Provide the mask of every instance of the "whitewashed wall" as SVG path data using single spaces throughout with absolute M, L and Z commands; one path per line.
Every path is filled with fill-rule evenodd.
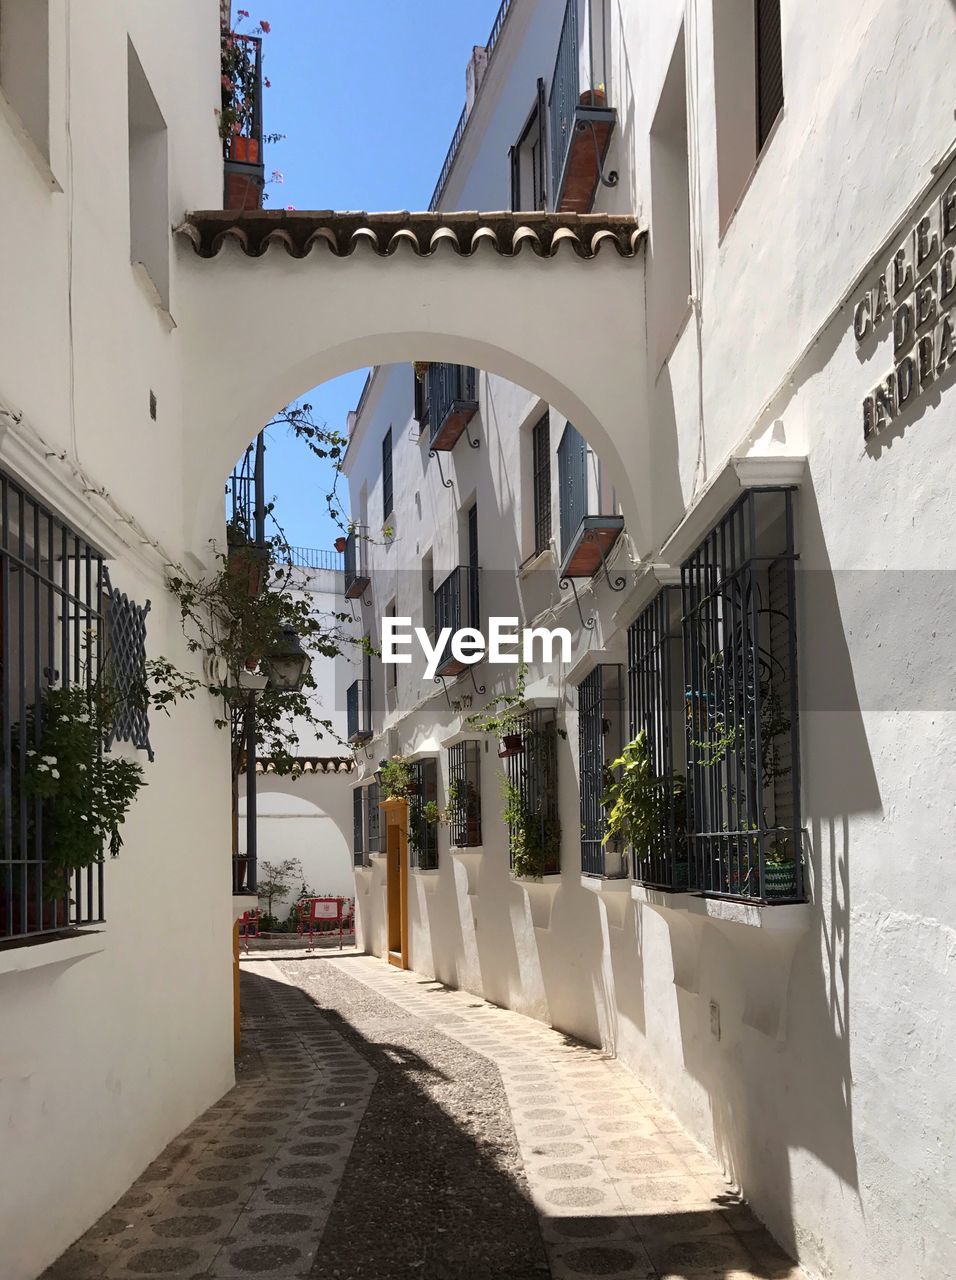
M 904 1259 L 912 1274 L 931 1280 L 956 1268 L 953 1143 L 938 1140 L 956 1101 L 948 1062 L 956 1039 L 952 996 L 956 901 L 948 868 L 956 729 L 948 640 L 954 625 L 952 505 L 956 394 L 952 367 L 879 446 L 864 448 L 862 399 L 893 364 L 888 338 L 856 348 L 853 307 L 942 184 L 956 180 L 949 70 L 956 41 L 951 3 L 782 3 L 785 111 L 733 214 L 718 189 L 714 34 L 722 4 L 611 2 L 609 98 L 622 120 L 608 164 L 622 175 L 616 191 L 599 193 L 600 208 L 638 211 L 650 226 L 648 289 L 649 404 L 655 442 L 648 561 L 678 560 L 693 547 L 692 533 L 670 538 L 687 513 L 701 535 L 719 514 L 730 455 L 809 459 L 799 507 L 799 652 L 803 797 L 814 905 L 789 935 L 602 896 L 581 881 L 578 848 L 574 695 L 561 672 L 534 672 L 529 692 L 555 698 L 570 739 L 559 745 L 563 859 L 561 885 L 526 889 L 509 878 L 494 748 L 482 754 L 483 856 L 455 856 L 441 833 L 439 874 L 410 877 L 411 965 L 618 1052 L 719 1156 L 768 1224 L 811 1274 L 875 1280 Z M 444 490 L 425 448 L 408 437 L 411 371 L 387 367 L 374 380 L 348 454 L 351 495 L 367 490 L 377 513 L 381 435 L 395 423 L 395 545 L 374 551 L 374 616 L 396 595 L 420 602 L 420 558 L 433 547 L 438 583 L 460 508 L 478 495 L 482 573 L 513 569 L 526 557 L 528 487 L 518 437 L 539 409 L 530 393 L 482 379 L 479 452 L 461 442 L 445 468 L 456 488 Z M 508 154 L 533 102 L 535 77 L 550 74 L 563 5 L 517 1 L 477 102 L 443 207 L 493 208 L 508 204 Z M 682 24 L 688 77 L 693 305 L 673 343 L 655 304 L 655 234 L 676 211 L 653 203 L 649 132 Z M 432 754 L 463 727 L 442 696 L 405 667 L 382 721 L 382 749 Z M 620 661 L 624 629 L 637 610 L 640 589 L 623 600 L 599 595 L 595 650 Z M 379 861 L 359 878 L 361 919 L 368 948 L 384 953 L 384 869 Z M 561 323 L 580 323 L 582 343 L 614 345 L 614 315 L 578 317 L 571 296 Z M 532 615 L 559 599 L 542 581 L 528 607 Z M 509 612 L 514 587 L 500 586 L 495 612 Z M 475 674 L 492 692 L 500 673 L 484 664 Z M 711 1033 L 711 1003 L 719 1006 L 720 1040 Z M 473 692 L 466 676 L 450 695 Z
M 49 0 L 49 140 L 45 153 L 25 135 L 9 103 L 0 101 L 0 276 L 4 280 L 0 335 L 0 465 L 18 475 L 108 554 L 113 582 L 137 601 L 152 600 L 147 647 L 188 667 L 176 609 L 163 587 L 164 562 L 184 556 L 182 478 L 188 456 L 201 445 L 201 423 L 182 421 L 177 263 L 171 254 L 169 313 L 158 311 L 152 289 L 130 262 L 127 97 L 128 40 L 134 46 L 168 129 L 169 225 L 187 208 L 221 205 L 222 164 L 214 110 L 219 104 L 219 11 L 215 0 L 174 0 L 158 7 L 143 0 L 89 0 L 81 6 Z M 217 709 L 204 698 L 152 724 L 156 763 L 145 765 L 148 783 L 126 821 L 123 855 L 106 866 L 106 927 L 94 937 L 0 952 L 0 1132 L 0 1230 L 5 1278 L 31 1280 L 118 1198 L 163 1146 L 233 1083 L 228 745 L 213 723 Z M 149 419 L 149 391 L 157 398 L 157 421 Z

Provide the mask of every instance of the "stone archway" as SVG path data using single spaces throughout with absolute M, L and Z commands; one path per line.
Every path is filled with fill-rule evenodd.
M 198 555 L 221 527 L 220 479 L 274 410 L 320 384 L 358 367 L 427 359 L 472 365 L 528 388 L 570 418 L 611 470 L 628 529 L 639 549 L 650 524 L 650 428 L 646 416 L 645 322 L 642 237 L 633 218 L 618 216 L 467 214 L 393 215 L 217 212 L 191 214 L 179 229 L 183 242 L 177 276 L 187 368 L 184 385 L 184 409 L 202 444 L 185 459 L 186 539 Z

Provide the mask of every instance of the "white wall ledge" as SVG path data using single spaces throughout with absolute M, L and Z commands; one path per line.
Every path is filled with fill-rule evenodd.
M 23 973 L 54 966 L 68 966 L 86 957 L 105 951 L 105 932 L 98 930 L 78 932 L 68 936 L 6 948 L 0 952 L 0 976 Z

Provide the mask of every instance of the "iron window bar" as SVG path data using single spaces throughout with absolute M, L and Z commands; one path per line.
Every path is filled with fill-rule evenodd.
M 551 509 L 550 413 L 546 412 L 532 430 L 532 461 L 534 516 L 534 554 L 540 554 L 550 546 L 552 530 Z
M 563 172 L 565 160 L 570 144 L 574 118 L 579 98 L 579 50 L 577 12 L 578 0 L 568 0 L 564 15 L 549 97 L 549 114 L 552 186 L 556 205 L 559 180 Z
M 366 852 L 369 854 L 383 851 L 383 839 L 380 804 L 381 800 L 379 783 L 373 783 L 364 789 L 366 826 L 365 827 L 365 840 Z
M 409 798 L 409 825 L 408 842 L 410 866 L 418 870 L 436 870 L 438 866 L 438 822 L 426 820 L 425 809 L 428 804 L 437 802 L 438 773 L 436 759 L 425 759 L 413 762 Z
M 370 584 L 370 575 L 368 565 L 368 527 L 364 524 L 352 525 L 347 536 L 343 561 L 344 575 L 344 592 L 346 599 L 352 600 L 362 596 Z
M 623 713 L 623 691 L 622 668 L 620 664 L 603 664 L 596 666 L 578 685 L 579 786 L 581 831 L 581 868 L 584 875 L 601 878 L 623 878 L 629 873 L 625 853 L 617 843 L 605 844 L 606 812 L 602 801 L 611 779 L 611 764 L 619 756 L 622 745 Z
M 371 681 L 368 677 L 354 680 L 348 688 L 346 694 L 347 728 L 348 742 L 353 745 L 362 745 L 373 737 L 371 710 Z
M 366 865 L 365 830 L 364 788 L 355 788 L 352 793 L 353 821 L 353 858 L 354 866 L 361 867 Z
M 557 742 L 558 730 L 554 710 L 537 708 L 520 717 L 514 731 L 521 735 L 521 751 L 506 758 L 509 788 L 514 799 L 515 817 L 509 824 L 509 852 L 511 869 L 515 874 L 536 877 L 559 873 L 561 857 L 561 829 L 557 804 Z
M 427 369 L 427 422 L 429 433 L 430 457 L 441 451 L 451 451 L 464 431 L 472 449 L 480 448 L 480 441 L 471 437 L 468 426 L 478 409 L 477 386 L 477 373 L 473 367 L 432 361 Z
M 474 848 L 482 845 L 480 768 L 481 743 L 475 739 L 454 744 L 448 748 L 449 792 L 449 819 L 450 845 L 459 848 Z
M 28 751 L 43 752 L 43 695 L 46 688 L 80 685 L 89 689 L 102 668 L 104 568 L 102 554 L 41 501 L 0 470 L 0 771 L 0 941 L 26 940 L 104 921 L 104 870 L 102 860 L 71 875 L 69 893 L 55 899 L 47 896 L 43 853 L 52 836 L 43 802 L 29 788 Z
M 689 874 L 691 887 L 705 894 L 762 902 L 805 901 L 800 804 L 794 524 L 794 488 L 785 487 L 749 489 L 711 531 L 682 567 L 683 648 L 688 768 Z
M 453 635 L 463 628 L 480 628 L 480 598 L 479 591 L 480 569 L 469 565 L 460 565 L 455 568 L 434 591 L 434 614 L 435 636 L 439 636 L 443 628 L 450 628 Z M 440 661 L 436 671 L 440 677 L 456 676 L 465 670 L 469 665 L 456 658 L 448 649 Z
M 116 740 L 131 743 L 136 749 L 145 750 L 150 761 L 155 759 L 149 738 L 149 720 L 147 707 L 141 692 L 145 689 L 147 672 L 146 655 L 147 616 L 151 607 L 150 600 L 143 607 L 130 600 L 126 594 L 112 586 L 108 570 L 103 566 L 103 598 L 106 626 L 106 668 L 113 687 L 118 697 L 119 708 L 106 744 L 108 750 Z
M 628 687 L 629 735 L 631 742 L 644 733 L 649 767 L 654 782 L 655 824 L 646 847 L 632 849 L 632 876 L 636 881 L 657 889 L 686 892 L 688 888 L 688 871 L 685 743 L 682 723 L 683 704 L 680 587 L 668 586 L 659 591 L 628 628 Z

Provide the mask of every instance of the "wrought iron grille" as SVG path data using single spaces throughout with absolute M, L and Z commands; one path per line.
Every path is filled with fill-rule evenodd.
M 438 822 L 426 818 L 426 806 L 437 803 L 438 776 L 437 761 L 432 758 L 413 762 L 409 803 L 409 845 L 410 865 L 419 870 L 433 870 L 438 868 Z
M 435 362 L 429 364 L 427 379 L 427 420 L 430 434 L 429 439 L 433 441 L 440 431 L 449 413 L 458 406 L 477 404 L 477 382 L 476 371 L 473 367 Z
M 457 566 L 434 591 L 434 610 L 435 636 L 439 635 L 443 627 L 450 627 L 453 633 L 465 627 L 480 628 L 479 569 L 468 566 Z
M 628 679 L 629 735 L 632 742 L 643 733 L 648 765 L 654 788 L 653 798 L 656 823 L 646 847 L 632 849 L 634 879 L 653 887 L 684 892 L 688 886 L 687 820 L 684 735 L 682 729 L 683 694 L 680 607 L 682 594 L 677 586 L 662 589 L 628 628 Z
M 346 692 L 347 729 L 349 742 L 359 742 L 372 738 L 371 703 L 371 680 L 366 678 L 353 681 Z
M 50 687 L 90 686 L 102 667 L 103 557 L 60 518 L 8 476 L 0 472 L 0 786 L 2 849 L 0 856 L 0 940 L 38 937 L 71 927 L 103 921 L 103 862 L 73 874 L 68 894 L 51 899 L 43 860 L 54 837 L 44 802 L 33 794 L 29 782 L 29 752 L 43 753 L 43 692 Z
M 458 848 L 474 848 L 482 845 L 480 778 L 480 762 L 481 742 L 472 740 L 454 744 L 448 750 L 449 780 L 450 844 Z
M 108 572 L 104 566 L 103 575 L 106 627 L 106 662 L 110 680 L 117 695 L 119 706 L 107 744 L 108 749 L 116 740 L 128 742 L 138 749 L 146 751 L 150 761 L 154 761 L 154 753 L 149 740 L 149 717 L 143 694 L 146 678 L 146 618 L 151 606 L 148 600 L 144 606 L 137 605 L 111 583 Z
M 578 0 L 568 0 L 564 17 L 555 66 L 553 71 L 549 101 L 551 159 L 551 192 L 556 193 L 559 189 L 564 163 L 570 143 L 579 96 L 579 51 L 577 10 Z
M 587 474 L 587 443 L 572 424 L 568 423 L 558 447 L 559 499 L 561 550 L 562 559 L 565 557 L 582 522 L 588 513 Z
M 801 848 L 795 598 L 794 501 L 792 488 L 753 489 L 742 496 L 682 567 L 684 676 L 687 711 L 688 794 L 691 887 L 707 893 L 764 901 L 803 900 L 804 890 Z
M 246 450 L 240 462 L 229 478 L 226 489 L 227 503 L 227 517 L 229 524 L 243 535 L 248 542 L 254 541 L 255 489 L 255 444 L 251 444 Z
M 393 500 L 393 455 L 392 430 L 390 426 L 383 439 L 382 446 L 382 477 L 383 499 L 383 523 L 392 515 L 394 507 Z
M 352 791 L 353 813 L 353 857 L 355 866 L 365 866 L 366 860 L 364 818 L 364 789 L 358 787 Z
M 533 710 L 521 717 L 515 730 L 521 737 L 520 751 L 508 757 L 508 808 L 510 866 L 516 875 L 536 878 L 546 874 L 556 874 L 560 871 L 561 831 L 557 802 L 557 727 L 554 710 Z
M 534 548 L 536 555 L 550 546 L 552 528 L 551 513 L 551 465 L 550 442 L 550 416 L 547 412 L 534 427 L 532 433 L 532 459 L 533 481 L 534 523 L 535 539 Z
M 623 686 L 621 665 L 605 664 L 596 667 L 580 684 L 578 690 L 579 742 L 579 776 L 581 835 L 581 866 L 584 875 L 611 878 L 626 876 L 628 870 L 625 857 L 619 845 L 604 843 L 606 815 L 602 800 L 611 777 L 611 764 L 621 753 L 623 728 Z
M 304 569 L 337 571 L 341 572 L 344 568 L 344 558 L 342 554 L 332 550 L 289 546 L 282 549 L 281 554 L 282 558 L 293 567 Z
M 381 852 L 383 848 L 380 805 L 381 801 L 379 783 L 373 783 L 364 790 L 366 806 L 366 833 L 365 844 L 368 853 Z
M 369 581 L 367 559 L 368 533 L 366 525 L 354 525 L 347 536 L 343 560 L 344 576 L 344 591 L 347 598 L 353 590 L 361 595 Z

